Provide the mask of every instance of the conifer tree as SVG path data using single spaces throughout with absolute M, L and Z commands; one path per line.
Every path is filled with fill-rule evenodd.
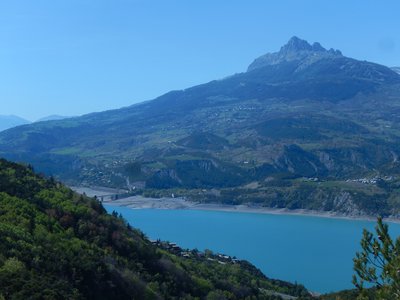
M 361 292 L 359 299 L 369 299 L 364 296 L 366 295 L 365 284 L 375 286 L 377 299 L 400 299 L 400 238 L 397 238 L 395 241 L 390 237 L 387 224 L 383 223 L 382 218 L 378 217 L 376 231 L 376 235 L 364 229 L 363 233 L 363 237 L 361 241 L 362 251 L 357 253 L 354 259 L 354 269 L 356 273 L 353 277 L 353 283 Z

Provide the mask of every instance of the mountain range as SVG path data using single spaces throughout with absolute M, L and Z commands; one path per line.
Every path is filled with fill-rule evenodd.
M 0 131 L 1 131 L 14 127 L 21 125 L 30 123 L 30 121 L 24 119 L 17 116 L 11 115 L 0 115 Z
M 32 122 L 18 116 L 12 115 L 0 115 L 0 131 L 2 131 L 15 127 L 22 125 L 30 124 Z M 51 115 L 39 119 L 34 122 L 39 122 L 56 120 L 60 120 L 68 118 L 69 117 L 57 115 Z
M 236 204 L 250 203 L 256 205 L 279 208 L 320 210 L 349 215 L 370 215 L 399 216 L 400 166 L 398 159 L 400 152 L 400 75 L 388 67 L 347 57 L 338 50 L 324 48 L 318 43 L 311 44 L 294 36 L 278 52 L 266 54 L 254 60 L 245 72 L 179 91 L 172 91 L 153 100 L 114 110 L 61 120 L 25 125 L 0 133 L 0 156 L 32 164 L 37 170 L 57 177 L 70 184 L 124 187 L 136 193 L 155 196 L 175 194 L 184 196 L 197 201 Z

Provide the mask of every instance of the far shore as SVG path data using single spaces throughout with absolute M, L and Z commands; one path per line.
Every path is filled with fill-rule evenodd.
M 134 196 L 116 200 L 104 200 L 102 204 L 109 205 L 127 207 L 133 209 L 178 209 L 195 210 L 218 211 L 244 213 L 272 214 L 275 215 L 287 215 L 308 216 L 328 218 L 367 221 L 376 221 L 376 217 L 368 216 L 352 216 L 331 212 L 316 211 L 312 210 L 300 209 L 270 208 L 247 204 L 249 205 L 232 205 L 208 203 L 199 203 L 187 200 L 183 198 L 171 198 L 167 197 L 161 198 L 148 198 L 141 196 Z M 400 219 L 392 218 L 385 218 L 384 221 L 394 223 L 400 223 Z
M 364 215 L 348 215 L 335 212 L 328 212 L 303 209 L 269 208 L 251 204 L 237 205 L 232 205 L 213 203 L 201 203 L 195 202 L 179 197 L 174 198 L 170 197 L 156 198 L 149 198 L 141 196 L 134 196 L 113 200 L 116 194 L 122 195 L 127 190 L 122 190 L 100 187 L 70 187 L 75 191 L 82 194 L 84 193 L 88 196 L 92 197 L 97 196 L 104 204 L 109 205 L 128 207 L 132 209 L 176 209 L 199 210 L 218 211 L 244 213 L 272 214 L 277 215 L 288 215 L 309 216 L 340 219 L 367 221 L 376 221 L 377 217 Z M 400 223 L 400 219 L 392 217 L 384 218 L 384 222 L 396 223 Z

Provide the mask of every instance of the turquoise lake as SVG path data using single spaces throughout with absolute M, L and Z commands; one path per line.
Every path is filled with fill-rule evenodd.
M 110 212 L 114 210 L 122 214 L 131 225 L 142 230 L 151 239 L 159 239 L 174 242 L 185 248 L 209 249 L 213 251 L 248 260 L 260 269 L 269 277 L 304 284 L 309 290 L 325 293 L 349 288 L 353 288 L 351 281 L 353 270 L 352 259 L 360 248 L 359 243 L 361 239 L 363 227 L 374 231 L 375 222 L 365 221 L 315 217 L 311 216 L 281 215 L 211 211 L 181 210 L 134 209 L 105 205 L 106 209 Z M 390 223 L 390 232 L 392 236 L 400 236 L 400 224 Z

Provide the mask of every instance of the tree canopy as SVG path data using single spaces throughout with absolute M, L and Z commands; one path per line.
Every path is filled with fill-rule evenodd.
M 376 290 L 376 297 L 379 299 L 400 299 L 400 238 L 393 240 L 389 233 L 389 228 L 387 224 L 383 223 L 382 218 L 378 218 L 376 229 L 376 233 L 374 234 L 364 229 L 363 233 L 363 237 L 361 241 L 362 251 L 357 253 L 354 259 L 354 269 L 356 273 L 353 277 L 353 283 L 361 292 L 359 299 L 369 299 L 365 287 L 366 283 L 368 287 L 373 286 Z
M 209 259 L 212 253 L 200 255 L 195 251 L 188 251 L 189 255 L 185 257 L 158 245 L 153 244 L 138 230 L 132 228 L 118 213 L 108 214 L 98 200 L 77 194 L 57 181 L 37 175 L 31 168 L 0 159 L 0 299 L 278 299 L 277 292 L 297 296 L 309 294 L 303 286 L 269 279 L 253 266 L 245 261 L 231 262 L 221 262 L 214 258 Z

